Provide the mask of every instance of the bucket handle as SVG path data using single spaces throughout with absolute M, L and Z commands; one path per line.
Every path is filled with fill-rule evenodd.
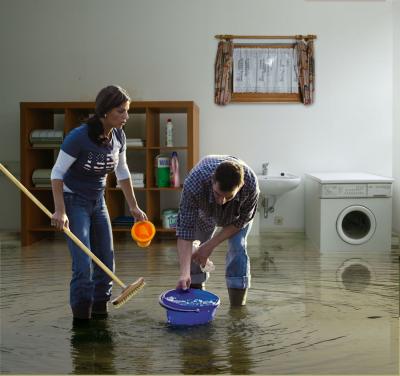
M 183 312 L 192 312 L 199 313 L 200 311 L 200 309 L 198 308 L 190 309 L 186 309 L 174 307 L 172 307 L 168 305 L 162 301 L 162 294 L 159 298 L 159 304 L 165 308 L 176 311 Z

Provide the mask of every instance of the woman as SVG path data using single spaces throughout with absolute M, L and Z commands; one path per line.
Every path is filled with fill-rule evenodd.
M 127 123 L 130 98 L 126 91 L 119 86 L 107 86 L 97 94 L 95 106 L 95 114 L 84 124 L 72 130 L 65 139 L 51 174 L 52 188 L 55 210 L 51 220 L 51 225 L 61 230 L 64 226 L 68 227 L 110 270 L 114 270 L 114 256 L 111 224 L 104 197 L 107 174 L 114 171 L 133 217 L 137 220 L 146 220 L 147 216 L 138 206 L 132 186 L 130 172 L 126 162 L 126 137 L 122 128 Z M 107 304 L 111 297 L 112 281 L 87 255 L 68 238 L 68 244 L 72 257 L 72 278 L 70 286 L 70 303 L 74 319 L 90 319 L 92 315 L 107 316 Z

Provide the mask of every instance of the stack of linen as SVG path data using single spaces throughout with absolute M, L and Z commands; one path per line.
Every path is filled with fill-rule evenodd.
M 30 133 L 30 142 L 33 147 L 39 148 L 43 148 L 60 147 L 63 141 L 63 131 L 59 130 L 49 129 L 40 129 L 34 130 Z
M 133 187 L 138 188 L 143 188 L 145 187 L 144 180 L 144 173 L 138 172 L 132 172 L 131 175 L 131 179 Z M 119 182 L 118 181 L 116 187 L 119 188 L 120 188 Z
M 126 143 L 127 147 L 140 147 L 144 146 L 144 141 L 140 138 L 128 138 L 127 140 L 126 138 Z
M 51 169 L 36 169 L 35 171 L 34 169 L 32 176 L 32 180 L 33 186 L 38 187 L 42 187 L 47 188 L 51 187 Z
M 144 173 L 136 172 L 132 172 L 131 174 L 131 178 L 133 187 L 140 188 L 144 188 Z

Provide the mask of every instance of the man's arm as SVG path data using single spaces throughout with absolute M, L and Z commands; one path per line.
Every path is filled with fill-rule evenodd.
M 189 182 L 187 178 L 183 189 L 180 201 L 177 223 L 177 229 L 176 234 L 178 239 L 177 242 L 178 256 L 180 267 L 180 277 L 176 288 L 186 289 L 190 287 L 191 279 L 190 272 L 192 252 L 192 248 L 195 232 L 195 226 L 198 214 L 198 207 L 196 198 L 190 191 L 186 184 Z
M 216 247 L 225 240 L 231 237 L 241 230 L 241 229 L 232 224 L 222 228 L 216 235 L 207 241 L 201 244 L 197 251 L 193 255 L 193 261 L 197 263 L 202 266 L 206 265 L 207 260 Z
M 192 241 L 190 240 L 178 239 L 177 243 L 179 263 L 180 265 L 180 277 L 176 288 L 187 289 L 190 287 L 191 282 L 190 271 L 192 251 Z

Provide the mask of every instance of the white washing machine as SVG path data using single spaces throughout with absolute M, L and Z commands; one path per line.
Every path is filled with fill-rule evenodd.
M 387 251 L 391 248 L 392 209 L 392 178 L 365 173 L 349 173 L 305 173 L 305 225 L 306 235 L 320 251 Z

